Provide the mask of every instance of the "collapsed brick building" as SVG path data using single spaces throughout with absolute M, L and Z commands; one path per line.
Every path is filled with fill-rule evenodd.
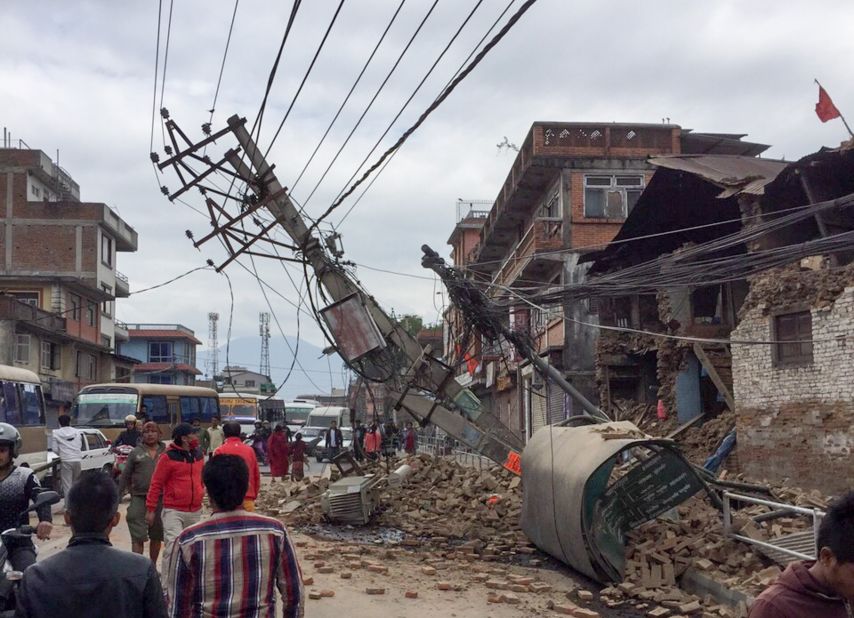
M 658 401 L 682 423 L 711 416 L 727 408 L 735 412 L 738 441 L 735 457 L 728 462 L 753 478 L 792 482 L 832 493 L 848 487 L 854 424 L 854 357 L 850 350 L 854 319 L 854 269 L 850 264 L 854 249 L 854 198 L 854 152 L 844 149 L 818 152 L 792 164 L 743 157 L 683 156 L 651 158 L 658 170 L 620 233 L 606 250 L 596 255 L 591 272 L 596 278 L 610 276 L 658 260 L 661 286 L 624 296 L 611 293 L 598 300 L 600 325 L 616 329 L 600 332 L 597 344 L 597 376 L 603 405 L 618 417 L 644 406 L 653 414 Z M 710 270 L 721 261 L 772 259 L 775 267 L 710 285 L 699 268 L 695 281 L 668 285 L 668 271 L 686 254 L 741 230 L 747 235 L 708 261 Z M 766 227 L 798 211 L 797 221 L 772 229 Z

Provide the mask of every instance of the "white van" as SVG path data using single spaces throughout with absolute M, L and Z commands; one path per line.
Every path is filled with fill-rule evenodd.
M 310 444 L 316 442 L 313 452 L 318 462 L 322 461 L 325 457 L 325 435 L 332 421 L 336 421 L 338 426 L 342 431 L 342 448 L 348 451 L 351 447 L 352 439 L 352 429 L 350 425 L 350 412 L 349 408 L 338 406 L 320 406 L 313 409 L 308 415 L 305 425 L 299 430 L 303 436 L 303 440 Z

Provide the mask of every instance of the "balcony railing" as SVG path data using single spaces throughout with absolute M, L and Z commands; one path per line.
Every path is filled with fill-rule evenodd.
M 115 275 L 115 296 L 125 298 L 130 295 L 129 282 L 128 277 L 122 273 L 116 270 Z
M 57 332 L 65 332 L 66 328 L 66 320 L 62 317 L 29 304 L 19 301 L 12 297 L 4 295 L 0 295 L 0 319 L 17 320 L 22 321 L 46 331 Z
M 535 220 L 501 265 L 492 282 L 501 285 L 509 285 L 519 276 L 534 257 L 539 254 L 552 251 L 557 251 L 563 248 L 563 224 L 562 219 L 540 218 Z

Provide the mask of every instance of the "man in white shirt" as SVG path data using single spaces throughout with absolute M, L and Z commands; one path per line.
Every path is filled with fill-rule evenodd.
M 63 494 L 67 498 L 71 487 L 81 474 L 82 442 L 85 438 L 82 432 L 75 428 L 70 426 L 70 416 L 64 414 L 58 417 L 60 428 L 53 431 L 53 450 L 60 458 L 60 470 Z

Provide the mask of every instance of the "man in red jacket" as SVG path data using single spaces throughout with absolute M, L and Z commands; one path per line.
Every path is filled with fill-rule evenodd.
M 204 458 L 198 443 L 198 437 L 189 423 L 181 423 L 174 428 L 172 434 L 172 443 L 158 460 L 151 481 L 146 498 L 146 521 L 150 527 L 154 520 L 158 505 L 162 501 L 162 519 L 164 538 L 163 566 L 165 569 L 173 542 L 183 529 L 200 521 L 203 493 L 202 471 L 204 464 Z
M 790 564 L 776 582 L 758 596 L 750 611 L 749 618 L 851 618 L 854 598 L 854 492 L 849 492 L 831 505 L 819 528 L 818 541 L 818 560 L 814 562 L 797 562 Z
M 223 431 L 225 438 L 224 444 L 214 451 L 214 456 L 221 455 L 236 455 L 242 458 L 246 464 L 249 471 L 249 483 L 243 504 L 243 510 L 255 512 L 255 499 L 257 498 L 260 486 L 260 471 L 255 452 L 252 447 L 244 443 L 240 436 L 241 432 L 240 424 L 235 421 L 229 421 L 223 425 Z

